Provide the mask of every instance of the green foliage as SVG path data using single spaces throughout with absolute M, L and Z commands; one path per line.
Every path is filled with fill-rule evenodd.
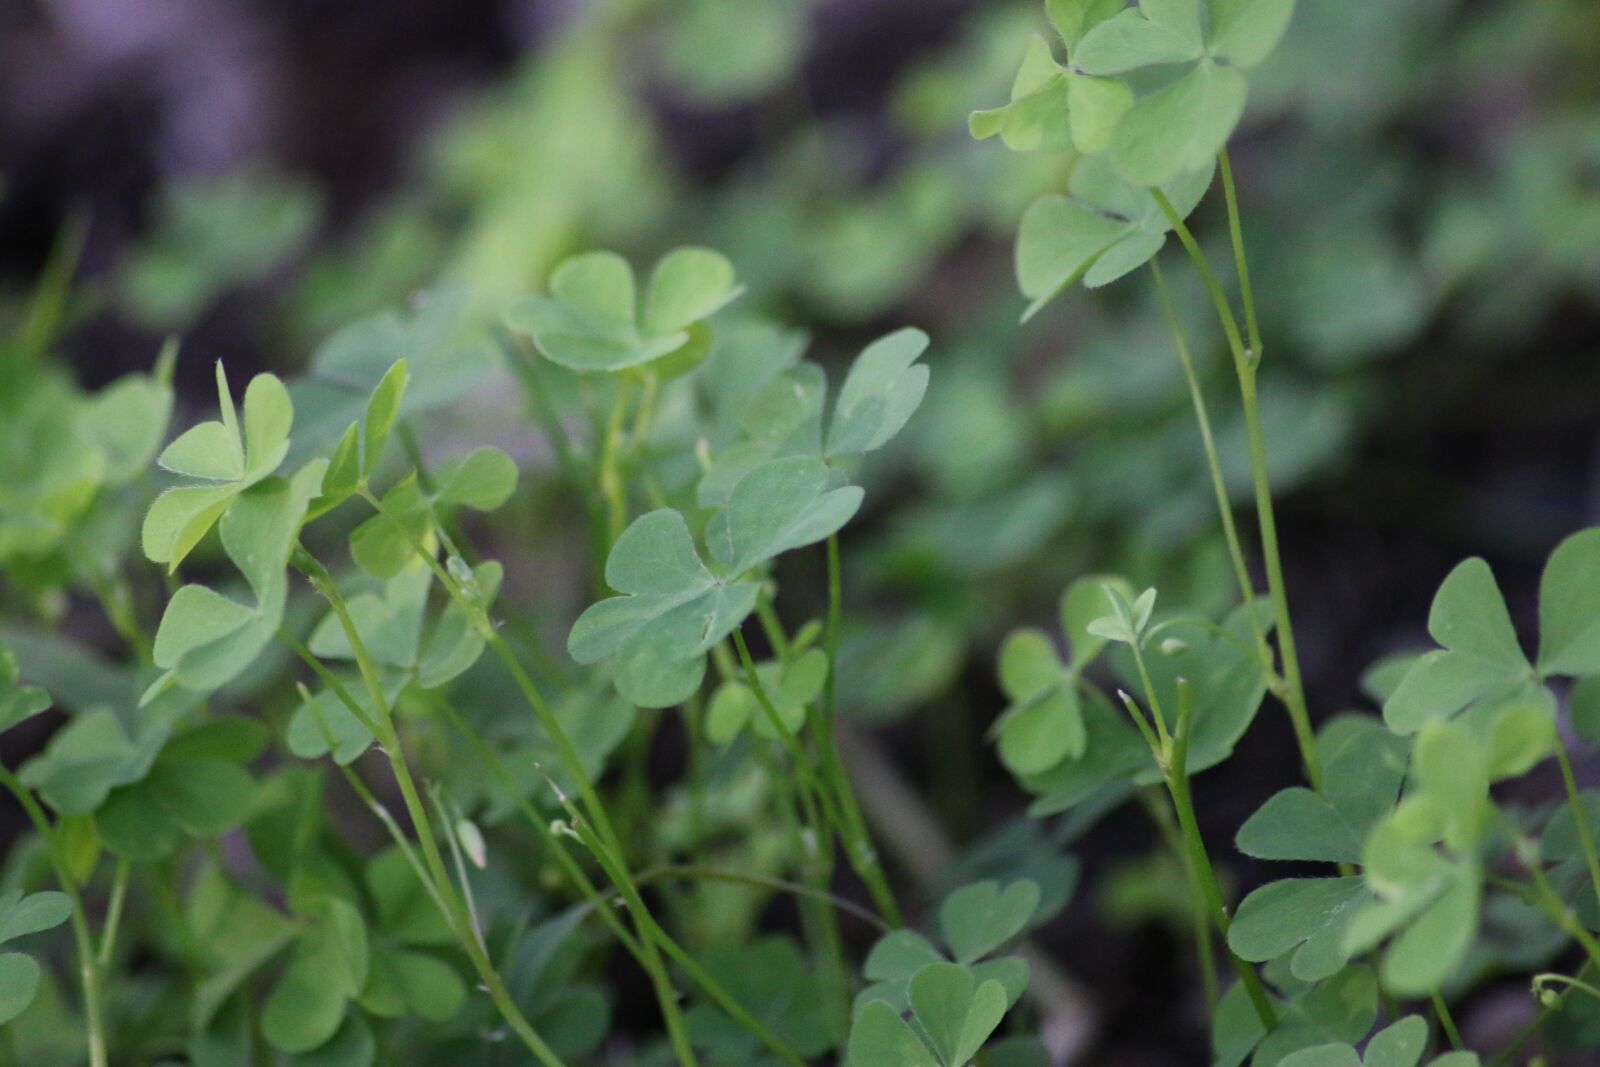
M 611 372 L 656 364 L 674 371 L 688 368 L 704 357 L 710 335 L 700 322 L 737 297 L 743 289 L 735 284 L 733 267 L 722 255 L 703 248 L 679 248 L 667 254 L 655 265 L 641 300 L 637 293 L 633 270 L 626 260 L 611 252 L 594 252 L 564 260 L 550 275 L 550 296 L 527 298 L 507 314 L 509 326 L 532 337 L 543 355 L 561 366 L 582 373 Z
M 895 931 L 880 939 L 867 958 L 863 972 L 873 983 L 856 1000 L 848 1047 L 849 1062 L 854 1065 L 901 1064 L 910 1067 L 962 1067 L 976 1056 L 1028 982 L 1027 963 L 1013 956 L 979 962 L 1025 929 L 1039 907 L 1040 891 L 1037 883 L 1020 879 L 1004 886 L 992 881 L 970 884 L 949 895 L 939 908 L 940 928 L 954 961 L 948 960 L 931 941 L 910 930 Z M 909 1011 L 915 1026 L 901 1017 Z
M 0 897 L 0 944 L 54 928 L 67 920 L 72 911 L 72 902 L 65 894 L 51 891 L 25 895 L 19 890 L 11 890 Z M 34 999 L 39 987 L 41 970 L 34 958 L 22 952 L 7 951 L 0 954 L 0 1024 L 8 1023 L 24 1011 Z

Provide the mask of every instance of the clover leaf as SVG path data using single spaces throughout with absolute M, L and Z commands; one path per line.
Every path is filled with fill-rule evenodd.
M 66 921 L 72 910 L 71 900 L 64 893 L 52 891 L 24 895 L 21 889 L 12 889 L 0 895 L 0 944 L 31 934 L 51 929 Z M 31 1004 L 37 992 L 41 976 L 40 966 L 32 957 L 20 952 L 0 952 L 0 1025 L 10 1022 Z
M 743 288 L 735 284 L 733 267 L 722 255 L 704 248 L 684 247 L 669 252 L 655 265 L 641 302 L 637 295 L 633 270 L 626 260 L 612 252 L 592 252 L 569 258 L 557 266 L 550 277 L 550 295 L 530 297 L 512 307 L 505 317 L 509 327 L 532 337 L 542 354 L 557 364 L 579 373 L 612 372 L 642 366 L 673 355 L 690 365 L 703 356 L 710 339 L 702 321 L 741 294 Z
M 1364 1055 L 1358 1053 L 1351 1043 L 1334 1043 L 1314 1046 L 1291 1054 L 1280 1061 L 1280 1067 L 1417 1067 L 1426 1048 L 1429 1028 L 1425 1019 L 1413 1014 L 1402 1019 L 1375 1034 L 1367 1044 Z M 1430 1060 L 1429 1067 L 1477 1067 L 1479 1060 L 1474 1053 L 1450 1052 Z
M 1360 863 L 1364 841 L 1370 828 L 1394 806 L 1404 777 L 1409 745 L 1372 720 L 1354 715 L 1335 720 L 1322 730 L 1317 742 L 1327 787 L 1320 793 L 1301 787 L 1290 787 L 1275 794 L 1242 825 L 1235 840 L 1240 851 L 1257 859 Z
M 767 661 L 757 665 L 757 675 L 787 735 L 798 734 L 805 723 L 807 708 L 822 693 L 828 668 L 827 656 L 822 650 L 811 648 L 788 661 Z M 755 692 L 741 679 L 731 679 L 719 686 L 708 706 L 705 727 L 707 738 L 717 745 L 733 741 L 749 724 L 757 735 L 769 740 L 780 739 Z
M 45 690 L 35 685 L 19 685 L 19 668 L 15 654 L 4 642 L 0 640 L 0 731 L 6 730 L 49 708 L 51 704 L 50 696 Z
M 1243 112 L 1247 89 L 1242 69 L 1257 65 L 1272 51 L 1287 28 L 1294 0 L 1207 0 L 1204 13 L 1200 0 L 1140 0 L 1139 4 L 1097 24 L 1084 35 L 1072 59 L 1085 75 L 1116 75 L 1147 67 L 1193 62 L 1188 72 L 1126 107 L 1110 136 L 1110 157 L 1120 173 L 1136 186 L 1161 186 L 1190 171 L 1205 167 L 1227 141 Z
M 1189 681 L 1193 703 L 1188 768 L 1195 774 L 1224 760 L 1255 716 L 1267 689 L 1261 665 L 1252 650 L 1253 632 L 1248 611 L 1239 606 L 1224 619 L 1220 634 L 1214 625 L 1200 620 L 1176 619 L 1159 624 L 1161 638 L 1145 651 L 1146 665 L 1159 702 L 1166 710 L 1178 708 L 1178 679 Z M 1030 811 L 1036 815 L 1058 812 L 1076 805 L 1106 785 L 1123 780 L 1145 785 L 1162 782 L 1162 771 L 1123 708 L 1113 704 L 1096 688 L 1083 688 L 1079 693 L 1086 737 L 1082 758 L 1064 760 L 1040 774 L 1022 776 L 1022 785 L 1038 797 Z M 1151 703 L 1133 659 L 1123 648 L 1110 658 L 1123 687 L 1147 708 Z M 1143 610 L 1123 596 L 1130 624 L 1136 624 Z M 1122 629 L 1123 620 L 1114 614 L 1094 630 Z M 1142 630 L 1130 625 L 1127 632 L 1136 636 Z
M 971 969 L 955 963 L 935 962 L 922 967 L 909 981 L 909 1001 L 918 1029 L 914 1031 L 895 1008 L 883 1000 L 867 1000 L 856 1008 L 848 1048 L 848 1062 L 855 1067 L 925 1067 L 962 1067 L 970 1062 L 999 1024 L 1008 1007 L 1007 991 L 997 979 L 978 981 Z
M 612 659 L 617 690 L 642 707 L 665 707 L 681 702 L 697 689 L 704 674 L 705 654 L 753 611 L 759 586 L 741 575 L 786 551 L 822 540 L 838 530 L 858 509 L 863 492 L 854 485 L 828 489 L 829 471 L 818 458 L 794 456 L 765 463 L 745 476 L 707 527 L 706 542 L 721 572 L 714 574 L 701 559 L 681 512 L 661 508 L 634 521 L 617 541 L 606 563 L 606 583 L 621 594 L 590 606 L 575 623 L 567 641 L 570 655 L 584 665 Z
M 755 582 L 717 578 L 703 563 L 681 513 L 660 508 L 633 521 L 613 547 L 604 570 L 607 584 L 622 594 L 590 606 L 575 623 L 568 637 L 568 651 L 578 663 L 589 664 L 615 658 L 614 680 L 620 693 L 642 706 L 669 706 L 684 699 L 697 688 L 704 673 L 704 654 L 754 610 L 758 587 Z
M 1029 880 L 1017 880 L 1002 889 L 996 881 L 979 882 L 959 889 L 946 898 L 939 910 L 940 929 L 957 962 L 970 965 L 990 953 L 1023 930 L 1037 911 L 1041 894 L 1039 885 Z
M 1441 584 L 1430 611 L 1428 632 L 1441 647 L 1414 660 L 1384 703 L 1384 718 L 1392 729 L 1409 734 L 1429 722 L 1459 714 L 1488 746 L 1489 777 L 1498 779 L 1523 773 L 1550 753 L 1558 742 L 1554 730 L 1554 698 L 1542 683 L 1552 675 L 1584 675 L 1600 667 L 1600 600 L 1593 592 L 1600 580 L 1600 528 L 1572 534 L 1551 553 L 1540 581 L 1540 653 L 1535 666 L 1523 652 L 1489 565 L 1477 558 L 1460 563 Z M 1585 728 L 1588 688 L 1581 680 L 1573 695 L 1574 722 L 1582 733 Z
M 1378 899 L 1359 910 L 1346 929 L 1344 945 L 1351 952 L 1366 952 L 1385 939 L 1391 939 L 1382 961 L 1383 985 L 1400 995 L 1416 995 L 1436 990 L 1459 963 L 1477 931 L 1483 872 L 1476 852 L 1489 822 L 1489 756 L 1478 738 L 1463 725 L 1436 721 L 1428 724 L 1418 735 L 1413 757 L 1411 790 L 1395 811 L 1375 825 L 1364 845 L 1364 877 Z
M 1267 968 L 1267 980 L 1278 987 L 1283 999 L 1273 997 L 1279 1025 L 1269 1034 L 1265 1032 L 1242 984 L 1233 986 L 1223 998 L 1213 1016 L 1213 1041 L 1215 1067 L 1237 1067 L 1248 1060 L 1256 1067 L 1278 1067 L 1290 1054 L 1331 1043 L 1354 1043 L 1365 1038 L 1377 1018 L 1378 985 L 1369 967 L 1352 965 L 1315 984 L 1303 983 Z
M 702 955 L 700 963 L 753 1015 L 761 1020 L 775 1036 L 808 1061 L 826 1054 L 836 1043 L 814 972 L 797 944 L 788 936 L 765 937 L 744 946 L 714 949 Z M 710 1003 L 700 1003 L 685 1018 L 695 1039 L 717 1054 L 714 1062 L 769 1063 L 758 1041 Z
M 142 702 L 148 702 L 175 684 L 194 691 L 211 691 L 230 681 L 251 664 L 274 636 L 283 616 L 287 593 L 286 567 L 308 508 L 319 491 L 328 461 L 317 459 L 290 479 L 272 478 L 232 492 L 219 527 L 224 551 L 243 575 L 256 601 L 246 605 L 204 586 L 191 584 L 178 589 L 166 606 L 153 648 L 154 663 L 167 672 L 147 690 Z
M 401 420 L 446 406 L 470 392 L 498 362 L 495 348 L 476 329 L 469 329 L 464 289 L 440 289 L 417 295 L 408 314 L 386 311 L 347 325 L 329 337 L 312 356 L 309 371 L 289 385 L 298 423 L 288 462 L 301 462 L 334 447 L 352 423 L 369 422 L 375 410 L 373 399 L 383 391 L 384 382 L 393 375 L 397 354 L 404 354 L 404 396 L 392 417 Z
M 1027 628 L 1011 633 L 1002 645 L 998 662 L 1000 687 L 1010 701 L 991 729 L 998 739 L 1000 757 L 1013 774 L 1024 777 L 1045 773 L 1065 759 L 1080 759 L 1088 742 L 1078 686 L 1081 672 L 1097 658 L 1106 640 L 1090 630 L 1094 620 L 1112 611 L 1109 588 L 1126 596 L 1132 592 L 1123 579 L 1107 576 L 1080 578 L 1065 591 L 1060 602 L 1061 630 L 1067 635 L 1069 662 L 1062 662 L 1048 636 L 1038 629 Z
M 929 375 L 926 365 L 914 362 L 928 348 L 929 337 L 922 331 L 908 326 L 870 343 L 854 360 L 836 400 L 825 449 L 829 456 L 877 450 L 898 434 L 918 408 L 926 391 Z
M 1172 225 L 1150 192 L 1124 181 L 1103 157 L 1089 157 L 1076 163 L 1069 188 L 1071 196 L 1047 196 L 1034 201 L 1022 218 L 1015 251 L 1015 268 L 1020 290 L 1033 301 L 1022 317 L 1026 322 L 1067 287 L 1081 280 L 1088 288 L 1098 288 L 1120 278 L 1152 259 L 1164 245 Z M 1212 167 L 1203 166 L 1158 184 L 1180 219 L 1188 217 L 1210 186 Z
M 166 563 L 171 573 L 240 494 L 272 474 L 287 454 L 294 407 L 282 382 L 270 373 L 255 376 L 245 391 L 243 435 L 221 362 L 216 367 L 221 420 L 197 424 L 168 445 L 158 458 L 161 467 L 204 483 L 168 489 L 153 503 L 143 522 L 142 541 L 145 553 L 153 562 Z
M 1572 535 L 1557 546 L 1548 559 L 1540 584 L 1540 640 L 1538 666 L 1540 674 L 1577 676 L 1600 674 L 1600 528 L 1592 528 Z
M 719 346 L 707 376 L 718 380 L 716 396 L 722 426 L 708 442 L 709 465 L 696 490 L 699 505 L 712 508 L 726 503 L 734 487 L 755 468 L 776 458 L 806 456 L 832 460 L 880 449 L 903 429 L 926 395 L 929 370 L 917 361 L 928 346 L 927 334 L 914 328 L 902 328 L 875 340 L 858 353 L 835 400 L 825 436 L 823 432 L 823 411 L 827 388 L 825 373 L 814 363 L 797 361 L 801 343 L 767 330 L 753 330 L 749 326 L 733 335 L 735 343 L 725 355 Z M 720 380 L 736 373 L 753 374 L 747 367 L 738 373 L 725 362 L 736 357 L 765 367 L 750 379 L 733 386 Z M 760 357 L 750 350 L 757 346 L 780 355 Z
M 347 1004 L 359 998 L 367 984 L 371 960 L 368 933 L 361 913 L 351 904 L 335 897 L 321 897 L 305 905 L 307 928 L 297 937 L 289 963 L 264 1003 L 260 1028 L 268 1043 L 284 1053 L 303 1053 L 322 1046 L 335 1037 L 345 1019 Z
M 257 786 L 244 766 L 260 752 L 266 741 L 265 730 L 255 721 L 234 717 L 213 718 L 171 738 L 141 780 L 113 789 L 96 812 L 96 826 L 107 848 L 121 857 L 142 861 L 165 858 L 188 838 L 214 838 L 241 825 L 254 799 Z
M 1012 86 L 1009 103 L 1001 108 L 974 112 L 969 119 L 969 131 L 977 140 L 999 135 L 1011 151 L 1065 151 L 1075 149 L 1087 155 L 1102 152 L 1108 147 L 1112 130 L 1133 101 L 1133 91 L 1123 82 L 1113 78 L 1095 77 L 1056 62 L 1044 37 L 1033 35 Z
M 988 880 L 963 886 L 946 897 L 939 910 L 939 928 L 955 963 L 969 970 L 976 982 L 997 981 L 1006 994 L 1006 1007 L 1014 1005 L 1028 986 L 1028 965 L 1019 956 L 983 959 L 1025 929 L 1037 917 L 1041 896 L 1039 884 L 1028 879 L 1015 879 L 1002 887 L 998 881 Z M 911 981 L 930 966 L 951 966 L 950 960 L 927 938 L 913 930 L 899 929 L 884 936 L 873 946 L 864 965 L 864 976 L 872 983 L 857 996 L 857 1012 L 873 1001 L 884 1002 L 899 1013 L 911 1009 Z

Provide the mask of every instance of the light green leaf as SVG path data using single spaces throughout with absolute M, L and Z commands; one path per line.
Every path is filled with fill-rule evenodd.
M 761 465 L 744 478 L 735 489 L 726 508 L 713 517 L 707 528 L 706 540 L 712 554 L 729 575 L 737 575 L 784 552 L 820 541 L 839 530 L 857 512 L 864 494 L 859 487 L 848 485 L 828 490 L 829 470 L 818 458 L 795 455 Z
M 1046 10 L 1050 21 L 1068 49 L 1069 54 L 1074 54 L 1079 43 L 1087 32 L 1100 23 L 1112 17 L 1124 8 L 1124 0 L 1046 0 Z
M 578 663 L 591 664 L 616 657 L 615 680 L 619 691 L 642 706 L 669 706 L 687 698 L 698 686 L 704 672 L 704 656 L 754 609 L 758 586 L 751 582 L 728 582 L 714 578 L 701 561 L 682 515 L 672 509 L 659 509 L 634 520 L 614 545 L 606 566 L 606 583 L 621 594 L 590 606 L 575 623 L 568 637 L 568 651 Z
M 999 1023 L 1006 1009 L 1006 994 L 999 982 L 991 980 L 978 985 L 970 970 L 958 964 L 941 962 L 928 965 L 911 978 L 909 991 L 910 1001 L 916 1017 L 943 1063 L 951 1067 L 963 1067 L 978 1051 Z
M 409 377 L 408 362 L 402 358 L 394 363 L 379 382 L 369 399 L 362 423 L 360 471 L 362 477 L 370 476 L 376 468 L 389 435 L 398 417 Z
M 53 891 L 38 892 L 26 895 L 19 889 L 13 889 L 0 896 L 0 944 L 22 936 L 51 929 L 66 921 L 72 910 L 72 903 L 65 893 Z
M 1030 880 L 1017 880 L 1002 889 L 997 881 L 985 881 L 966 886 L 952 893 L 941 905 L 939 913 L 941 931 L 957 962 L 968 965 L 991 952 L 1022 931 L 1033 916 L 1039 904 L 1040 890 L 1038 884 Z
M 1033 301 L 1023 318 L 1028 319 L 1065 288 L 1082 277 L 1097 258 L 1128 233 L 1128 223 L 1108 217 L 1067 197 L 1047 196 L 1035 201 L 1023 216 L 1018 235 L 1015 258 L 1016 275 L 1021 291 Z
M 491 511 L 500 507 L 515 491 L 519 472 L 514 461 L 501 450 L 491 447 L 481 447 L 457 462 L 442 466 L 438 474 L 438 489 L 434 497 L 441 502 L 469 507 L 481 511 Z
M 643 327 L 649 333 L 660 335 L 676 333 L 711 315 L 738 296 L 744 290 L 736 285 L 733 265 L 721 254 L 705 248 L 683 247 L 670 252 L 655 265 L 646 293 L 643 312 Z
M 1068 114 L 1073 143 L 1080 152 L 1090 155 L 1098 154 L 1109 148 L 1113 131 L 1134 100 L 1131 89 L 1121 80 L 1074 75 L 1066 80 Z
M 1431 607 L 1428 624 L 1429 633 L 1442 647 L 1479 661 L 1496 665 L 1512 675 L 1528 672 L 1529 664 L 1519 644 L 1502 596 L 1488 564 L 1478 557 L 1464 561 L 1452 570 L 1440 587 Z
M 1243 113 L 1247 89 L 1243 74 L 1234 69 L 1203 59 L 1192 71 L 1166 87 L 1138 100 L 1125 114 L 1112 135 L 1110 158 L 1124 178 L 1138 186 L 1163 186 L 1185 173 L 1206 169 L 1232 133 Z
M 999 753 L 1003 763 L 1017 776 L 1026 776 L 1044 773 L 1064 759 L 1082 757 L 1087 743 L 1087 733 L 1076 688 L 1068 683 L 1008 710 L 998 724 Z
M 848 1056 L 851 1067 L 940 1067 L 939 1063 L 893 1007 L 880 1001 L 868 1001 L 855 1014 L 848 1045 Z
M 1600 673 L 1600 528 L 1592 528 L 1567 537 L 1552 553 L 1545 567 L 1540 586 L 1540 634 L 1539 671 L 1544 674 L 1584 675 Z
M 1364 1056 L 1364 1067 L 1416 1067 L 1426 1046 L 1428 1035 L 1427 1020 L 1420 1016 L 1412 1015 L 1398 1021 L 1373 1036 L 1366 1048 Z
M 1261 62 L 1274 50 L 1288 28 L 1294 9 L 1294 0 L 1207 0 L 1209 18 L 1207 47 L 1210 54 L 1241 68 L 1253 67 Z
M 1297 949 L 1289 967 L 1296 978 L 1306 981 L 1319 981 L 1346 967 L 1352 953 L 1344 946 L 1345 930 L 1362 906 L 1374 899 L 1360 877 L 1285 879 L 1256 889 L 1242 901 L 1229 930 L 1228 944 L 1241 958 L 1255 962 L 1271 960 Z
M 0 1026 L 8 1023 L 22 1013 L 34 1000 L 40 981 L 40 967 L 31 957 L 19 953 L 0 953 Z
M 927 365 L 915 363 L 929 345 L 927 334 L 915 328 L 904 328 L 880 338 L 866 347 L 854 361 L 837 398 L 827 440 L 828 456 L 876 451 L 901 431 L 919 406 L 927 389 L 929 374 Z
M 1147 0 L 1139 9 L 1128 9 L 1096 25 L 1085 34 L 1072 55 L 1074 65 L 1085 74 L 1100 76 L 1119 74 L 1145 67 L 1178 63 L 1200 58 L 1202 51 L 1197 22 L 1192 24 L 1180 13 L 1186 4 L 1181 0 L 1175 4 L 1160 3 L 1152 4 Z M 1167 16 L 1166 7 L 1175 9 L 1176 17 L 1165 17 L 1159 21 L 1152 16 L 1151 7 L 1163 9 L 1163 16 Z

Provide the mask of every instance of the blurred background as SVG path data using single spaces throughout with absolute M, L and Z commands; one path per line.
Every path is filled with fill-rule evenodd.
M 334 328 L 441 284 L 461 284 L 484 316 L 536 288 L 561 256 L 602 246 L 645 260 L 680 242 L 705 243 L 730 255 L 751 292 L 741 303 L 809 334 L 814 355 L 835 366 L 878 332 L 913 323 L 933 335 L 931 391 L 911 430 L 869 469 L 869 512 L 847 537 L 847 584 L 855 631 L 844 670 L 867 796 L 903 877 L 937 899 L 936 840 L 968 871 L 1003 847 L 1037 855 L 1070 905 L 1040 935 L 1080 1016 L 1074 1046 L 1088 1064 L 1203 1063 L 1203 1005 L 1192 969 L 1184 882 L 1139 811 L 1042 823 L 1017 820 L 1029 803 L 995 759 L 984 733 L 1005 701 L 993 684 L 994 648 L 1012 626 L 1050 621 L 1059 590 L 1082 573 L 1120 570 L 1178 602 L 1224 608 L 1231 584 L 1186 394 L 1146 276 L 1098 293 L 1072 292 L 1024 327 L 1011 270 L 1010 239 L 1030 198 L 1061 186 L 1067 161 L 970 141 L 966 113 L 1003 102 L 1029 31 L 1045 25 L 1034 0 L 5 0 L 0 5 L 0 309 L 37 279 L 62 234 L 80 226 L 84 243 L 66 352 L 89 387 L 149 365 L 165 336 L 181 334 L 178 425 L 212 408 L 211 361 L 223 358 L 236 382 L 261 369 L 296 372 Z M 1495 567 L 1519 625 L 1533 619 L 1539 566 L 1560 537 L 1600 518 L 1600 9 L 1592 0 L 1302 0 L 1290 38 L 1252 82 L 1250 117 L 1234 149 L 1268 352 L 1262 390 L 1299 634 L 1315 715 L 1371 704 L 1359 685 L 1369 663 L 1420 643 L 1432 591 L 1459 557 L 1482 553 Z M 585 598 L 582 517 L 559 481 L 504 367 L 454 413 L 466 440 L 496 436 L 534 485 L 511 522 L 485 532 L 554 649 Z M 1299 777 L 1286 719 L 1269 706 L 1228 766 L 1196 782 L 1201 816 L 1218 852 L 1261 799 Z M 1224 351 L 1196 291 L 1180 290 L 1240 504 L 1250 488 Z M 1489 1048 L 1524 1021 L 1531 1004 L 1521 981 L 1482 984 L 1457 1018 Z M 821 602 L 817 572 L 801 568 L 784 587 L 802 606 Z M 1266 874 L 1228 852 L 1228 874 L 1241 892 Z M 891 811 L 902 784 L 924 799 L 909 823 Z M 1221 211 L 1206 203 L 1195 222 L 1216 239 Z M 961 848 L 1005 826 L 982 853 Z

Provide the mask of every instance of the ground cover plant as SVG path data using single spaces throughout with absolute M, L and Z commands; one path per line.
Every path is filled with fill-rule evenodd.
M 0 1063 L 364 1065 L 374 1063 L 1032 1065 L 1064 1061 L 1075 1048 L 1058 1028 L 1073 956 L 1029 943 L 1069 903 L 1077 870 L 1065 847 L 1124 806 L 1143 809 L 1164 847 L 1177 925 L 1191 941 L 1209 1045 L 1185 1063 L 1460 1067 L 1599 1042 L 1600 880 L 1596 794 L 1581 791 L 1569 750 L 1600 735 L 1600 528 L 1570 532 L 1544 563 L 1535 631 L 1520 637 L 1488 563 L 1467 558 L 1440 585 L 1426 624 L 1435 649 L 1386 657 L 1361 676 L 1369 708 L 1334 714 L 1309 702 L 1294 625 L 1316 611 L 1287 582 L 1274 491 L 1277 293 L 1252 284 L 1249 205 L 1241 202 L 1229 148 L 1257 76 L 1295 16 L 1290 0 L 1050 0 L 1037 34 L 1008 42 L 1022 61 L 1007 101 L 971 115 L 970 134 L 1042 163 L 1014 245 L 1025 338 L 1072 287 L 1143 286 L 1160 315 L 1203 467 L 1226 602 L 1165 566 L 1072 576 L 1049 628 L 1003 619 L 989 729 L 997 758 L 1030 798 L 1029 819 L 980 843 L 925 884 L 871 816 L 862 794 L 883 784 L 853 753 L 848 711 L 923 710 L 937 630 L 880 631 L 845 610 L 875 463 L 908 439 L 938 453 L 938 425 L 965 405 L 935 405 L 942 340 L 904 324 L 865 341 L 835 380 L 788 323 L 749 308 L 760 284 L 717 250 L 681 244 L 643 262 L 593 249 L 557 260 L 533 292 L 511 297 L 440 286 L 332 331 L 299 374 L 245 376 L 175 340 L 151 355 L 151 369 L 87 391 L 50 357 L 71 321 L 81 232 L 70 229 L 4 337 L 0 385 L 0 558 L 7 596 L 33 623 L 0 628 L 0 778 L 32 830 L 8 858 L 0 901 Z M 1192 779 L 1225 768 L 1260 716 L 1284 716 L 1305 782 L 1261 799 L 1228 845 L 1204 833 Z M 670 28 L 668 56 L 700 95 L 736 94 L 785 69 L 783 5 L 753 5 L 744 26 L 757 58 L 696 79 L 723 29 L 709 3 Z M 236 248 L 218 241 L 215 272 L 192 272 L 182 253 L 148 256 L 124 283 L 152 320 L 179 319 L 215 274 L 249 274 L 279 251 Z M 525 462 L 441 415 L 485 382 L 513 383 L 554 473 L 530 490 Z M 1536 1012 L 1515 1039 L 1469 1049 L 1450 1010 L 1487 975 L 1524 974 Z M 982 586 L 982 549 L 1005 552 L 1006 525 L 980 493 L 964 527 L 943 511 L 915 537 L 1000 543 L 927 552 Z M 520 572 L 518 548 L 551 516 L 583 529 L 557 567 Z M 215 382 L 205 413 L 178 426 L 172 382 L 185 362 Z M 1222 868 L 1239 857 L 1292 867 L 1236 900 Z M 45 624 L 92 608 L 118 658 Z M 268 186 L 291 245 L 316 211 L 302 195 Z M 1225 255 L 1190 230 L 1202 204 L 1225 216 Z M 1210 373 L 1196 319 L 1222 340 L 1231 377 Z M 1562 801 L 1519 787 L 1555 767 Z M 172 207 L 174 244 L 208 212 Z M 581 601 L 553 626 L 542 601 Z M 182 275 L 177 297 L 159 297 L 165 269 Z

